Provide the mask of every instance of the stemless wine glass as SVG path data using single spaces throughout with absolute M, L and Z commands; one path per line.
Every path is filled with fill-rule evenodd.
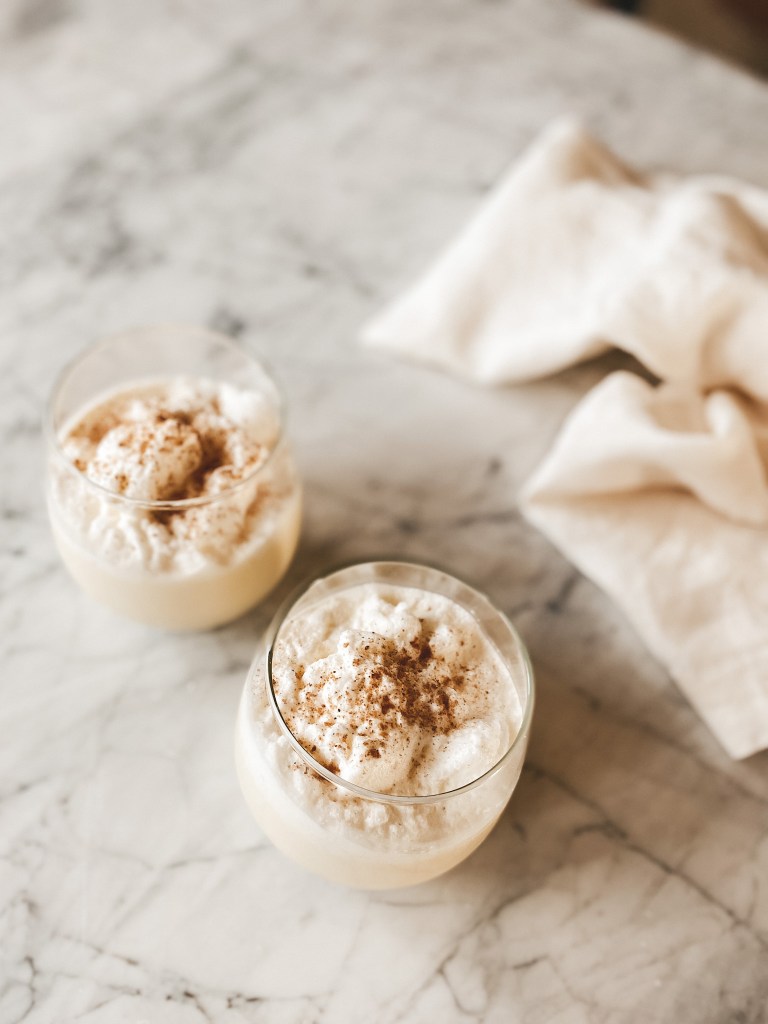
M 64 370 L 55 385 L 47 408 L 47 502 L 54 539 L 67 569 L 86 592 L 114 610 L 136 620 L 170 629 L 201 629 L 213 627 L 237 617 L 264 597 L 285 573 L 297 545 L 301 518 L 301 489 L 289 443 L 285 437 L 283 401 L 277 387 L 260 362 L 229 338 L 202 328 L 187 326 L 157 326 L 129 331 L 89 347 Z M 68 431 L 87 411 L 112 396 L 138 388 L 161 386 L 180 380 L 232 387 L 258 395 L 277 425 L 268 450 L 255 469 L 210 494 L 173 500 L 139 500 L 100 485 L 66 455 L 62 444 Z M 180 555 L 172 565 L 162 563 L 163 528 L 186 517 L 200 526 L 181 531 Z M 222 541 L 216 532 L 222 522 L 229 530 Z
M 259 825 L 278 848 L 302 866 L 334 882 L 369 890 L 414 885 L 447 871 L 468 856 L 490 832 L 510 798 L 522 770 L 534 703 L 533 673 L 525 647 L 512 625 L 482 594 L 441 571 L 426 566 L 396 562 L 374 562 L 348 567 L 312 582 L 280 610 L 267 631 L 256 654 L 242 694 L 236 728 L 236 763 L 243 794 Z M 467 783 L 451 791 L 411 796 L 374 792 L 339 777 L 304 748 L 285 722 L 273 687 L 272 660 L 283 627 L 295 617 L 362 583 L 414 588 L 452 600 L 471 614 L 507 669 L 518 705 L 510 744 L 495 764 Z

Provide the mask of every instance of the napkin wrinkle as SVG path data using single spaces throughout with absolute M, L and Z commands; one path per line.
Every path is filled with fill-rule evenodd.
M 522 491 L 521 504 L 524 510 L 532 503 L 651 489 L 681 488 L 690 492 L 715 511 L 745 525 L 768 526 L 768 482 L 750 409 L 736 394 L 720 390 L 705 396 L 680 385 L 652 385 L 632 373 L 617 371 L 593 388 L 570 414 L 547 457 Z
M 722 177 L 682 178 L 669 174 L 642 175 L 631 170 L 569 118 L 545 132 L 494 190 L 472 220 L 420 280 L 363 330 L 363 343 L 437 366 L 484 384 L 527 382 L 618 347 L 632 354 L 660 379 L 688 381 L 704 388 L 739 387 L 768 401 L 768 364 L 754 366 L 754 336 L 768 321 L 768 197 L 753 187 Z
M 363 331 L 364 344 L 435 365 L 482 384 L 531 381 L 616 347 L 629 352 L 655 376 L 656 384 L 626 371 L 610 374 L 573 408 L 550 451 L 522 491 L 519 504 L 526 517 L 621 607 L 651 651 L 663 662 L 731 756 L 744 757 L 768 746 L 768 209 L 767 191 L 723 176 L 682 177 L 634 171 L 571 119 L 554 125 L 533 144 L 426 274 Z

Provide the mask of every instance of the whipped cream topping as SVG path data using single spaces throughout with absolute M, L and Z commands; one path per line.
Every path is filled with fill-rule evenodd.
M 320 763 L 346 780 L 376 792 L 407 795 L 443 793 L 469 783 L 492 767 L 505 754 L 518 730 L 523 715 L 510 672 L 472 614 L 447 597 L 410 587 L 363 583 L 324 599 L 321 603 L 291 615 L 281 628 L 272 659 L 273 686 L 284 720 L 301 745 Z
M 291 458 L 271 458 L 266 474 L 252 475 L 269 460 L 279 439 L 279 416 L 272 397 L 203 378 L 175 378 L 122 389 L 103 396 L 72 419 L 60 432 L 59 441 L 65 456 L 82 475 L 108 492 L 133 500 L 125 503 L 89 488 L 80 475 L 65 471 L 54 472 L 54 500 L 59 511 L 92 552 L 121 567 L 139 566 L 156 571 L 196 571 L 210 564 L 227 564 L 242 547 L 268 533 L 279 504 L 293 491 Z M 152 509 L 132 502 L 172 502 L 186 499 L 198 499 L 192 507 Z

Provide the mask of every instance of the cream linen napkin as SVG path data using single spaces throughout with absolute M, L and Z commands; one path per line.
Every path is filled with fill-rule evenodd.
M 525 514 L 587 575 L 611 595 L 676 680 L 731 756 L 744 757 L 768 746 L 768 480 L 768 271 L 768 193 L 736 181 L 713 177 L 640 176 L 625 165 L 571 122 L 554 125 L 527 153 L 426 277 L 364 331 L 370 345 L 442 366 L 477 381 L 496 383 L 533 379 L 616 346 L 632 353 L 663 382 L 655 387 L 632 373 L 613 373 L 585 397 L 568 418 L 551 452 L 525 489 L 520 503 Z

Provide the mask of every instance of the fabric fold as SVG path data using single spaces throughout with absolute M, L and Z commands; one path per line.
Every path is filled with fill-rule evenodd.
M 705 388 L 748 385 L 748 391 L 768 401 L 768 360 L 761 358 L 768 315 L 768 195 L 755 187 L 723 177 L 677 178 L 670 175 L 641 175 L 628 168 L 572 121 L 563 121 L 546 131 L 489 197 L 479 212 L 420 281 L 363 330 L 364 343 L 439 366 L 481 383 L 517 383 L 550 374 L 616 346 L 636 356 L 656 376 Z
M 553 447 L 521 493 L 522 512 L 621 607 L 653 653 L 660 658 L 731 756 L 744 757 L 768 746 L 768 226 L 768 192 L 727 178 L 638 174 L 570 121 L 546 131 L 489 197 L 480 211 L 423 278 L 365 329 L 363 342 L 396 354 L 437 365 L 476 382 L 495 384 L 530 381 L 615 347 L 633 354 L 661 383 L 626 372 L 613 373 L 587 394 L 569 415 Z
M 665 663 L 689 699 L 732 757 L 744 757 L 768 745 L 768 529 L 768 486 L 756 439 L 764 424 L 749 403 L 726 391 L 704 396 L 667 383 L 655 387 L 630 373 L 614 373 L 594 388 L 571 413 L 553 447 L 523 491 L 520 504 L 525 516 L 621 607 L 653 653 Z

